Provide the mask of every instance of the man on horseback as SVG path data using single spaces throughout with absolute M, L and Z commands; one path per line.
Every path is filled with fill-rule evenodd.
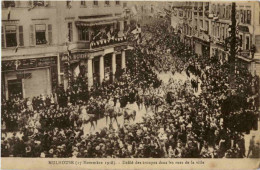
M 136 111 L 131 108 L 130 106 L 130 102 L 128 102 L 125 108 L 124 115 L 124 124 L 127 119 L 129 121 L 132 117 L 133 122 L 135 119 L 136 115 Z

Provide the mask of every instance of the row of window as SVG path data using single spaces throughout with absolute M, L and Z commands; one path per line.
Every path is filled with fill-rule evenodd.
M 229 35 L 228 28 L 228 24 L 221 24 L 223 25 L 219 24 L 221 25 L 212 25 L 212 32 L 213 36 L 218 37 L 223 43 L 224 41 Z
M 211 12 L 216 15 L 219 15 L 217 16 L 221 19 L 230 19 L 231 17 L 231 9 L 232 9 L 231 5 L 227 5 L 223 4 L 223 5 L 218 4 L 218 5 L 213 4 L 212 7 Z
M 5 25 L 7 26 L 2 26 L 2 43 L 1 41 L 2 48 L 9 47 L 24 46 L 24 41 L 23 26 L 9 25 Z M 52 25 L 50 24 L 47 25 L 43 24 L 38 24 L 34 25 L 30 25 L 30 36 L 29 43 L 30 41 L 30 46 L 48 44 L 52 44 Z
M 214 25 L 212 26 L 212 30 L 213 36 L 218 37 L 223 43 L 228 36 L 229 38 L 229 33 L 228 31 L 229 25 L 221 24 L 223 25 Z M 243 35 L 241 32 L 239 36 L 241 41 L 240 47 L 241 45 L 242 50 L 249 50 L 250 48 L 250 34 L 246 35 Z
M 24 39 L 23 26 L 9 25 L 5 25 L 7 26 L 2 26 L 2 48 L 9 47 L 24 46 Z M 33 25 L 30 25 L 30 33 L 29 42 L 30 46 L 38 45 L 51 44 L 52 44 L 52 25 L 50 24 L 37 24 Z M 78 30 L 78 37 L 80 41 L 89 41 L 95 37 L 94 33 L 90 37 L 90 33 L 88 28 L 86 27 L 79 27 Z M 71 42 L 73 41 L 73 27 L 72 22 L 68 22 L 68 41 Z M 108 29 L 106 30 L 110 30 L 111 27 L 119 31 L 120 29 L 120 24 L 119 22 L 106 28 Z M 125 27 L 126 23 L 124 23 Z M 101 28 L 97 29 L 100 30 Z
M 4 1 L 2 2 L 2 6 L 3 8 L 14 7 L 20 7 L 21 5 L 21 1 L 7 0 L 9 1 Z M 50 2 L 51 1 L 44 1 L 32 0 L 34 1 L 30 1 L 26 2 L 29 7 L 34 6 L 48 6 Z
M 247 24 L 251 24 L 251 10 L 240 10 L 240 19 L 241 23 Z
M 6 8 L 11 7 L 19 7 L 19 3 L 20 3 L 19 1 L 9 0 L 7 1 L 3 1 L 2 6 L 2 7 Z M 29 7 L 33 5 L 34 6 L 49 6 L 47 5 L 51 2 L 49 1 L 42 1 L 34 0 L 32 1 L 28 1 L 28 5 Z M 82 6 L 86 6 L 86 0 L 81 0 L 80 3 Z M 67 6 L 72 6 L 72 0 L 67 0 Z M 98 0 L 94 0 L 93 3 L 93 5 L 98 6 Z M 109 6 L 111 1 L 107 0 L 105 1 L 105 5 Z M 115 5 L 120 5 L 120 1 L 115 1 Z
M 68 7 L 72 7 L 72 1 L 71 0 L 67 0 L 67 5 Z M 86 5 L 86 0 L 81 0 L 80 2 L 81 6 L 86 6 L 87 4 Z M 94 6 L 98 6 L 99 5 L 99 1 L 98 0 L 94 0 L 93 3 Z M 105 0 L 104 2 L 106 6 L 109 6 L 110 5 L 110 1 L 109 0 Z M 115 1 L 115 5 L 120 5 L 120 1 Z

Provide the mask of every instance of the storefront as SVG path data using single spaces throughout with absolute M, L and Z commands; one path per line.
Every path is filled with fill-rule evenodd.
M 199 38 L 194 37 L 194 45 L 195 53 L 204 57 L 210 57 L 210 43 Z
M 68 54 L 61 54 L 60 61 L 60 73 L 62 78 L 61 79 L 61 84 L 63 84 L 65 89 L 69 86 L 70 80 L 71 82 L 73 78 L 74 79 L 79 76 L 85 77 L 85 78 L 87 77 L 88 69 L 88 57 L 87 53 L 73 53 L 69 58 Z
M 6 99 L 8 99 L 13 96 L 18 96 L 26 98 L 29 97 L 38 96 L 42 94 L 46 95 L 52 93 L 56 89 L 58 82 L 57 75 L 57 56 L 52 57 L 38 58 L 28 59 L 14 60 L 6 61 L 2 61 L 2 71 L 3 81 L 4 85 L 2 85 L 4 94 Z

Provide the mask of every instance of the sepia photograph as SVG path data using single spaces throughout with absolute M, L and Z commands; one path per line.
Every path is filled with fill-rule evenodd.
M 47 167 L 54 158 L 71 158 L 66 160 L 83 160 L 82 164 L 92 158 L 101 158 L 96 160 L 108 159 L 112 161 L 127 158 L 132 161 L 122 161 L 120 167 L 138 163 L 134 160 L 144 159 L 152 161 L 157 160 L 177 161 L 196 158 L 198 164 L 210 159 L 215 160 L 255 160 L 260 165 L 260 19 L 260 1 L 152 1 L 82 0 L 44 1 L 2 0 L 1 5 L 1 114 L 1 156 L 3 164 L 8 160 L 39 158 L 43 160 L 48 159 Z M 19 168 L 9 163 L 8 167 Z

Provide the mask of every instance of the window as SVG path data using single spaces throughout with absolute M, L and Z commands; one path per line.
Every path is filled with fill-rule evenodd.
M 251 11 L 249 9 L 247 12 L 247 24 L 251 24 Z
M 116 5 L 120 5 L 120 1 L 115 1 Z
M 87 27 L 80 27 L 79 30 L 79 40 L 84 41 L 89 41 L 89 32 Z
M 246 50 L 249 50 L 250 48 L 250 37 L 248 36 L 246 36 Z
M 68 41 L 71 42 L 73 41 L 73 36 L 72 27 L 72 23 L 70 23 L 72 22 L 68 23 Z
M 38 45 L 47 44 L 46 35 L 46 25 L 42 24 L 41 25 L 39 24 L 40 25 L 35 25 L 35 29 L 36 33 L 35 36 L 36 34 L 36 45 Z
M 216 27 L 217 31 L 217 35 L 219 38 L 219 26 Z
M 7 26 L 5 27 L 5 31 L 6 35 L 5 33 L 6 43 L 6 47 L 16 47 L 17 45 L 17 37 L 16 33 L 17 35 L 16 30 L 17 32 L 16 28 L 17 30 L 16 26 Z
M 203 20 L 200 20 L 200 27 L 203 28 Z
M 240 47 L 243 48 L 243 35 L 240 35 Z
M 1 28 L 1 45 L 3 49 L 5 46 L 5 39 L 3 25 Z
M 127 3 L 125 1 L 123 4 L 123 8 L 127 7 Z
M 246 10 L 242 11 L 244 12 L 244 18 L 243 23 L 247 23 L 247 11 Z
M 244 17 L 243 10 L 240 10 L 240 22 L 243 23 L 244 21 Z
M 210 22 L 206 21 L 206 30 L 208 33 L 209 29 L 209 23 Z
M 6 8 L 11 7 L 15 7 L 15 2 L 12 0 L 10 1 L 4 1 L 3 3 L 3 7 Z
M 127 29 L 127 21 L 124 21 L 124 31 L 128 30 Z
M 120 31 L 120 22 L 117 22 L 116 27 L 117 30 Z
M 23 26 L 19 26 L 19 46 L 24 46 L 23 32 Z
M 71 8 L 72 6 L 72 1 L 71 0 L 67 0 L 66 3 L 67 8 Z
M 109 0 L 106 0 L 105 3 L 106 6 L 109 6 L 110 3 Z
M 85 0 L 81 0 L 81 6 L 85 6 L 86 4 Z
M 44 6 L 44 1 L 36 1 L 34 0 L 33 3 L 34 6 Z
M 94 0 L 93 3 L 93 4 L 97 6 L 98 5 L 98 1 L 96 0 Z
M 226 18 L 226 9 L 225 8 L 227 7 L 223 6 L 223 18 Z
M 222 38 L 223 34 L 222 36 L 223 30 L 222 32 L 223 27 L 220 26 L 220 40 L 223 40 L 223 36 Z

